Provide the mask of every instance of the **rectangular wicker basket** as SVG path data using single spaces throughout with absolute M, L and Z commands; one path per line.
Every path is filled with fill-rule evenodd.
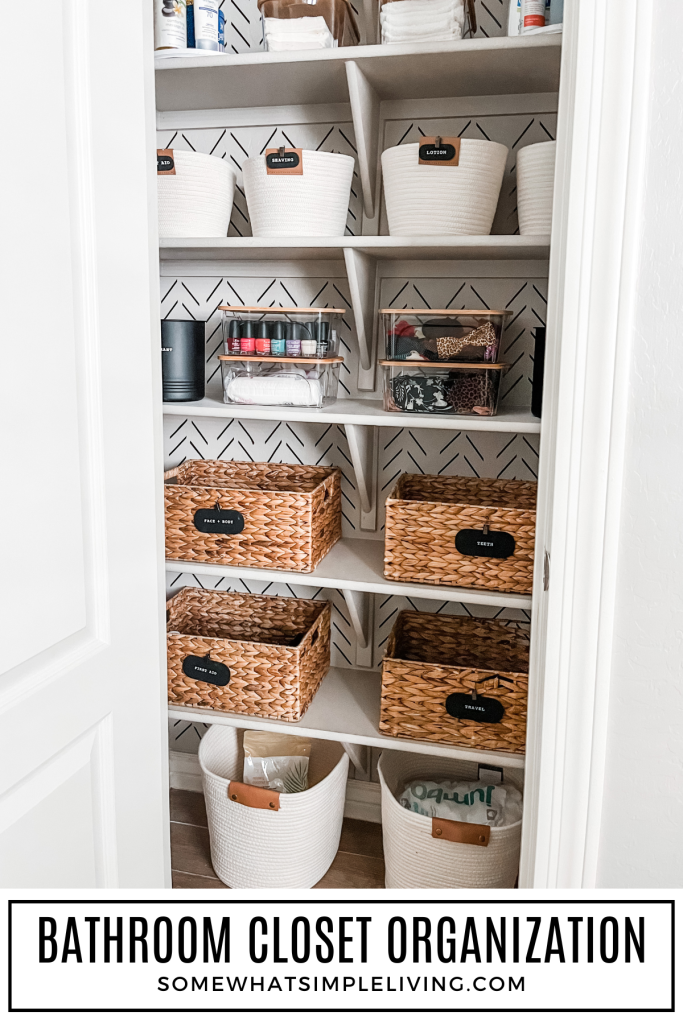
M 165 473 L 165 500 L 166 554 L 167 559 L 311 572 L 341 536 L 341 474 L 339 468 L 210 460 L 191 460 Z M 195 526 L 195 518 L 203 509 L 207 513 L 214 509 L 231 510 L 237 514 L 235 532 L 231 534 L 202 532 Z
M 385 577 L 392 580 L 440 584 L 507 592 L 530 593 L 532 589 L 537 485 L 529 482 L 456 477 L 403 474 L 386 502 L 385 553 Z M 486 526 L 491 531 L 508 533 L 514 540 L 514 552 L 507 557 L 462 555 L 456 548 L 456 539 L 461 530 L 483 531 Z
M 167 640 L 168 696 L 170 704 L 298 722 L 306 711 L 329 667 L 331 606 L 328 602 L 185 588 L 167 602 Z M 206 680 L 206 676 L 215 675 L 216 661 L 225 684 L 219 686 Z
M 525 748 L 528 678 L 529 642 L 528 626 L 521 623 L 404 611 L 399 614 L 389 639 L 382 671 L 380 731 L 389 735 L 489 750 L 523 752 Z M 453 693 L 475 695 L 494 699 L 504 706 L 504 715 L 497 725 L 453 717 L 446 709 L 447 698 Z

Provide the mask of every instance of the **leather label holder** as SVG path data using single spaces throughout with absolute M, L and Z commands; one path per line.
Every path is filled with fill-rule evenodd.
M 176 175 L 175 163 L 172 149 L 157 149 L 157 175 Z
M 432 837 L 452 842 L 483 847 L 488 846 L 490 838 L 490 826 L 439 818 L 432 819 Z
M 435 137 L 424 137 L 420 142 L 418 153 L 418 163 L 422 165 L 443 166 L 458 166 L 459 162 L 461 143 L 461 139 L 456 137 L 448 138 L 437 136 Z
M 452 693 L 447 697 L 445 705 L 447 714 L 454 718 L 488 724 L 498 724 L 504 716 L 505 710 L 501 702 L 494 698 L 464 693 Z
M 247 807 L 275 811 L 280 811 L 280 792 L 273 791 L 234 781 L 230 781 L 228 788 L 228 797 L 231 802 L 235 802 Z
M 266 149 L 265 155 L 266 169 L 267 175 L 303 175 L 303 153 L 302 149 L 279 147 L 281 148 Z

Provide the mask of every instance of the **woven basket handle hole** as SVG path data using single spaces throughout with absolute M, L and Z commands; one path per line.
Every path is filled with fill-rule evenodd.
M 316 629 L 313 634 L 311 640 L 311 646 L 312 648 L 315 644 L 319 636 L 319 631 L 316 627 Z

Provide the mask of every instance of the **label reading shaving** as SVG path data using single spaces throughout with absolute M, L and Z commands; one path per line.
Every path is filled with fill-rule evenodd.
M 303 175 L 303 153 L 301 149 L 294 149 L 281 147 L 277 149 L 266 149 L 265 158 L 267 174 L 270 175 L 276 174 L 285 175 Z

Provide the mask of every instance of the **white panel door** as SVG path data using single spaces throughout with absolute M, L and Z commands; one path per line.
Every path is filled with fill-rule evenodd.
M 3 158 L 0 164 L 0 245 L 3 328 L 0 344 L 2 475 L 0 510 L 0 886 L 164 886 L 168 877 L 168 823 L 164 707 L 159 328 L 155 208 L 152 4 L 126 0 L 116 8 L 88 0 L 55 0 L 43 5 L 30 33 L 4 32 L 1 57 Z

